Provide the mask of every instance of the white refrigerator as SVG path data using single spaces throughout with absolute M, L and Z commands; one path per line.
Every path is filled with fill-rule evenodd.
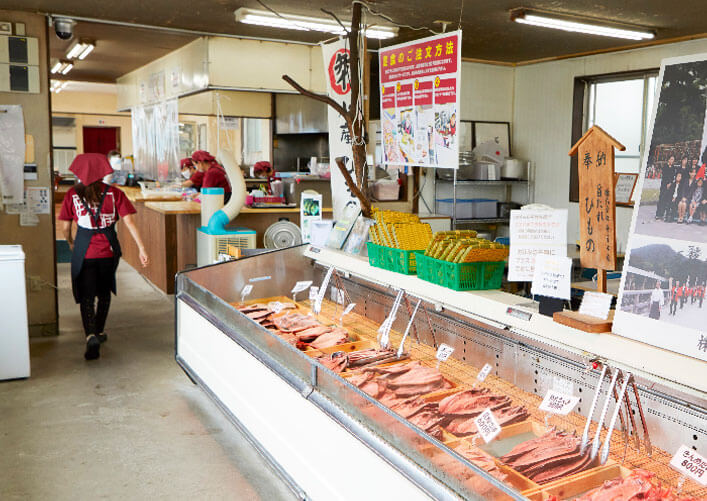
M 30 368 L 27 307 L 25 279 L 25 255 L 20 245 L 0 245 L 0 380 L 30 377 Z

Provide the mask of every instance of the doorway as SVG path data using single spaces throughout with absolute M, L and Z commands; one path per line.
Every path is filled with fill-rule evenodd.
M 97 153 L 106 155 L 112 150 L 119 150 L 120 127 L 91 127 L 83 126 L 83 153 Z

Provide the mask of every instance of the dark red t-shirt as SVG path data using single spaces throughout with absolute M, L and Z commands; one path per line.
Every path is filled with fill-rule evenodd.
M 189 180 L 193 183 L 193 188 L 200 190 L 202 187 L 205 173 L 201 171 L 197 170 L 192 174 L 192 175 Z
M 111 185 L 107 191 L 100 215 L 99 228 L 107 228 L 121 217 L 136 213 L 134 207 L 123 191 Z M 73 186 L 65 196 L 59 216 L 59 220 L 74 221 L 81 227 L 89 229 L 96 229 L 93 219 L 87 211 Z M 113 257 L 113 252 L 106 236 L 102 234 L 94 234 L 92 238 L 85 256 L 86 259 L 108 258 Z M 90 207 L 95 212 L 98 207 Z M 102 182 L 102 189 L 106 188 Z
M 224 169 L 219 166 L 211 166 L 205 173 L 202 188 L 220 187 L 223 188 L 225 193 L 231 193 L 231 188 Z

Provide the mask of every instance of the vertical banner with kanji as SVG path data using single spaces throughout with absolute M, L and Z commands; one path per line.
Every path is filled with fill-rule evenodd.
M 355 180 L 351 139 L 348 127 L 344 118 L 336 111 L 332 107 L 328 107 L 329 147 L 333 216 L 336 221 L 342 218 L 345 208 L 349 205 L 358 205 L 358 199 L 352 195 L 346 184 L 345 179 L 335 161 L 336 157 L 345 157 L 345 164 L 350 174 Z M 351 104 L 351 78 L 349 62 L 350 52 L 346 39 L 339 39 L 338 41 L 323 45 L 322 49 L 328 96 L 348 110 Z
M 386 48 L 379 51 L 381 106 L 381 124 L 383 148 L 383 164 L 394 165 L 458 168 L 459 137 L 457 124 L 460 117 L 461 61 L 461 30 Z

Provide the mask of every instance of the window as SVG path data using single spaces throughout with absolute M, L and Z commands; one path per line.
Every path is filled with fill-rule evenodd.
M 271 119 L 243 118 L 243 160 L 245 164 L 251 165 L 260 160 L 271 161 Z
M 573 145 L 592 125 L 598 125 L 624 145 L 627 150 L 615 152 L 615 172 L 620 173 L 639 173 L 641 165 L 641 157 L 648 132 L 650 117 L 652 111 L 658 70 L 587 77 L 575 78 L 575 96 L 574 100 L 572 141 Z M 570 201 L 578 202 L 578 192 L 577 161 L 575 156 L 571 161 Z

